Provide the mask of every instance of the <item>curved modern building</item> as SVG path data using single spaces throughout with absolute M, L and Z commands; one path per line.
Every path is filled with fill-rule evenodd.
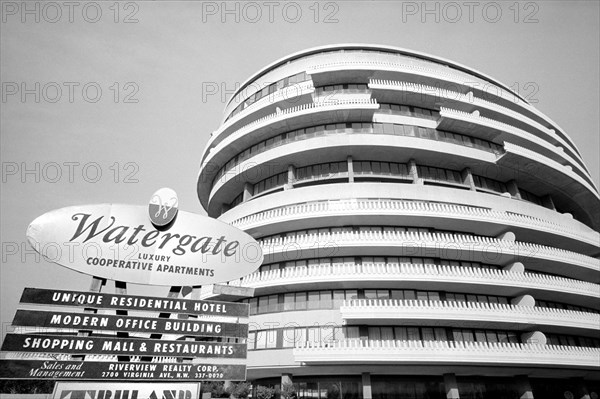
M 563 399 L 597 398 L 600 393 L 600 234 L 600 196 L 575 144 L 559 126 L 507 86 L 478 71 L 438 57 L 392 47 L 350 44 L 315 48 L 290 55 L 257 72 L 238 88 L 225 108 L 223 123 L 212 134 L 202 157 L 197 187 L 199 199 L 209 214 L 248 232 L 262 244 L 266 259 L 258 272 L 228 284 L 255 288 L 255 297 L 236 299 L 250 304 L 251 313 L 247 378 L 257 385 L 277 385 L 292 381 L 299 398 L 340 399 L 442 398 Z M 203 298 L 228 299 L 217 287 L 206 287 Z

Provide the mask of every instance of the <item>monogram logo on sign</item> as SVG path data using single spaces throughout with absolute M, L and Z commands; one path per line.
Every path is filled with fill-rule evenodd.
M 170 223 L 176 216 L 178 209 L 178 197 L 174 190 L 167 188 L 161 188 L 152 195 L 149 205 L 149 215 L 153 224 L 157 226 L 164 226 Z

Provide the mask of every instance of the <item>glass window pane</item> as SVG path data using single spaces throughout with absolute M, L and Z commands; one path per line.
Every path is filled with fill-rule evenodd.
M 279 330 L 273 329 L 267 331 L 267 348 L 273 348 L 277 347 L 277 331 Z
M 298 310 L 302 310 L 306 309 L 307 305 L 306 300 L 306 292 L 298 292 L 300 293 L 296 293 L 296 304 L 295 309 Z
M 319 329 L 319 327 L 309 327 L 308 330 L 308 336 L 307 338 L 308 342 L 312 342 L 314 343 L 319 342 L 320 338 Z
M 312 291 L 308 293 L 308 309 L 317 309 L 319 308 L 320 296 L 318 291 Z
M 326 291 L 320 291 L 320 308 L 325 309 L 331 309 L 332 307 L 332 292 L 328 290 L 324 290 Z
M 433 328 L 423 328 L 421 329 L 423 340 L 426 341 L 434 341 L 435 339 L 434 331 Z
M 250 308 L 249 313 L 250 315 L 254 315 L 257 314 L 258 308 L 258 298 L 254 297 L 255 298 L 250 298 L 249 305 L 250 303 Z
M 434 333 L 435 331 L 435 339 L 438 341 L 447 341 L 447 337 L 445 328 L 435 328 Z
M 249 350 L 254 349 L 255 349 L 256 337 L 256 332 L 252 331 L 248 332 L 247 347 Z
M 262 349 L 266 348 L 267 335 L 265 330 L 262 331 L 257 331 L 256 338 L 256 349 Z
M 285 311 L 289 311 L 294 310 L 295 306 L 295 294 L 293 293 L 286 293 L 284 296 L 284 309 Z
M 487 342 L 486 336 L 485 332 L 481 330 L 477 330 L 476 332 L 475 330 L 475 338 L 477 342 Z
M 358 299 L 358 291 L 356 290 L 346 290 L 345 292 L 346 298 L 347 300 L 354 299 Z
M 419 328 L 415 327 L 407 327 L 407 330 L 408 340 L 420 340 Z
M 492 331 L 486 331 L 486 336 L 487 342 L 491 343 L 495 343 L 499 341 L 498 340 L 496 333 Z
M 278 309 L 278 295 L 276 294 L 274 295 L 272 295 L 268 296 L 268 312 L 276 312 Z
M 365 299 L 377 299 L 377 290 L 364 290 L 364 295 Z
M 333 308 L 339 308 L 342 304 L 345 298 L 345 294 L 343 290 L 334 290 L 333 293 Z
M 391 327 L 381 327 L 381 339 L 384 340 L 392 340 L 394 339 L 393 328 Z
M 395 339 L 397 340 L 404 341 L 408 340 L 408 336 L 407 332 L 406 327 L 394 327 L 394 331 Z
M 380 340 L 381 338 L 381 332 L 379 327 L 368 327 L 368 336 L 370 340 Z
M 349 327 L 344 327 L 344 333 L 346 338 L 349 339 L 355 339 L 360 337 L 359 332 L 359 328 L 355 326 L 347 326 Z
M 321 327 L 320 336 L 321 342 L 326 343 L 333 341 L 334 341 L 335 337 L 334 336 L 334 328 L 330 326 L 325 326 L 327 327 Z
M 473 332 L 469 330 L 463 330 L 463 340 L 466 342 L 472 342 L 475 340 L 474 337 Z
M 302 328 L 296 328 L 295 331 L 295 344 L 297 345 L 301 345 L 305 343 L 307 341 L 306 336 L 306 328 L 300 327 Z
M 257 313 L 260 314 L 267 312 L 268 306 L 268 301 L 267 297 L 259 297 L 258 300 L 258 308 Z

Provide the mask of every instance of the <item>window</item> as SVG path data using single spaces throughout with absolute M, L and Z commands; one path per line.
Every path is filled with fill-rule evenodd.
M 320 308 L 327 309 L 331 309 L 333 304 L 332 299 L 332 292 L 327 290 L 328 291 L 320 291 Z
M 251 331 L 248 333 L 247 346 L 249 350 L 254 349 L 255 349 L 256 341 L 256 332 L 252 331 Z
M 267 340 L 267 331 L 257 331 L 256 334 L 256 349 L 264 349 L 266 348 Z
M 308 292 L 308 309 L 318 309 L 320 304 L 319 305 L 319 300 L 320 296 L 319 291 L 311 291 L 313 292 Z
M 296 310 L 299 310 L 306 309 L 306 292 L 297 292 L 296 295 Z
M 284 296 L 284 305 L 283 307 L 284 311 L 290 311 L 295 309 L 295 300 L 296 294 L 292 293 L 286 293 Z
M 282 347 L 285 348 L 294 347 L 296 343 L 295 340 L 295 328 L 284 328 L 282 332 Z
M 249 303 L 250 307 L 249 312 L 250 315 L 254 315 L 257 314 L 258 310 L 258 298 L 256 297 L 252 298 L 251 297 Z
M 266 347 L 269 348 L 276 348 L 278 343 L 277 342 L 277 330 L 275 329 L 270 329 L 272 330 L 267 330 L 266 335 Z
M 275 311 L 279 310 L 278 303 L 278 295 L 271 295 L 267 297 L 268 304 L 267 307 L 267 311 L 270 312 L 277 312 Z

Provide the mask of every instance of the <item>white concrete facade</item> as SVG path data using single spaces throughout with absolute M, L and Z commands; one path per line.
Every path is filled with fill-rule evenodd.
M 248 232 L 262 244 L 266 259 L 258 272 L 228 284 L 255 288 L 255 298 L 239 299 L 251 304 L 248 378 L 257 382 L 292 381 L 321 381 L 328 376 L 356 381 L 361 399 L 379 398 L 388 381 L 430 375 L 440 386 L 441 397 L 457 398 L 473 378 L 507 378 L 522 398 L 534 398 L 536 378 L 570 379 L 580 392 L 592 392 L 600 383 L 600 259 L 600 195 L 574 143 L 559 126 L 501 83 L 477 71 L 434 56 L 383 46 L 349 44 L 316 48 L 293 54 L 272 64 L 250 77 L 226 105 L 223 124 L 214 131 L 202 156 L 197 188 L 199 199 L 209 214 Z M 203 287 L 203 298 L 220 299 L 210 287 Z

